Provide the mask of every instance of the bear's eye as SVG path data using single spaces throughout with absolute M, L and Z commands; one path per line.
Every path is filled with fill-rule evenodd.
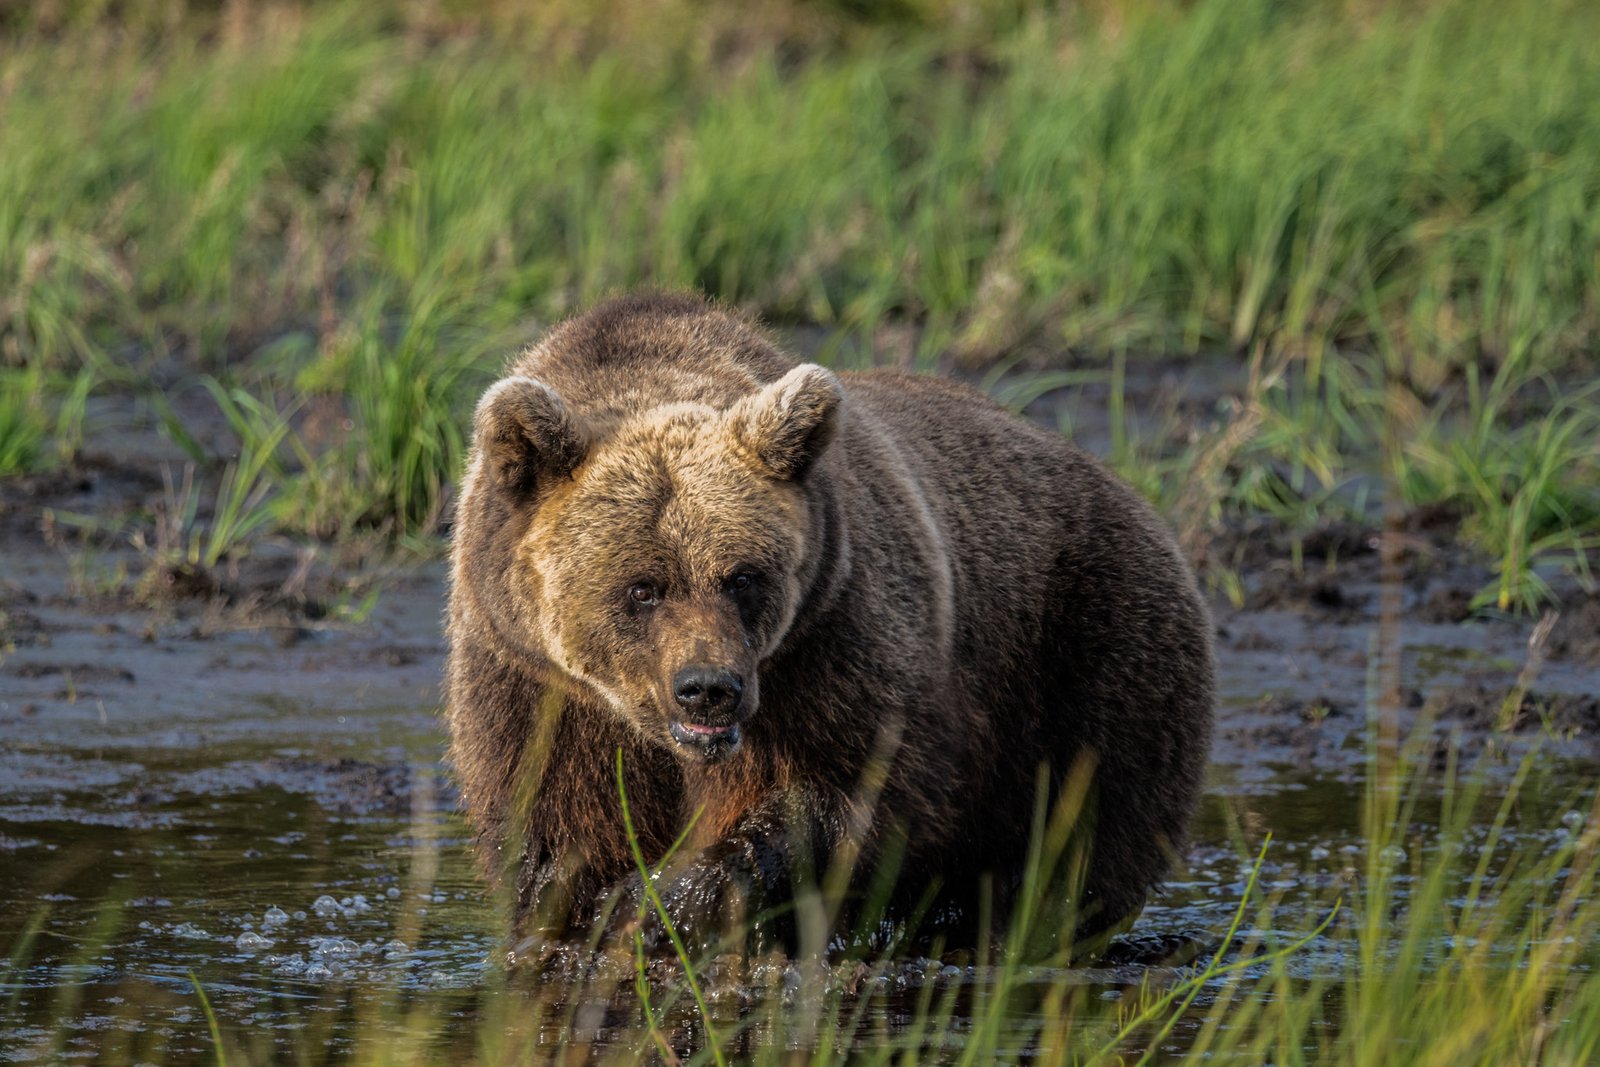
M 628 598 L 633 604 L 641 606 L 653 606 L 659 603 L 660 597 L 659 589 L 655 584 L 648 582 L 639 582 L 631 586 L 628 591 Z

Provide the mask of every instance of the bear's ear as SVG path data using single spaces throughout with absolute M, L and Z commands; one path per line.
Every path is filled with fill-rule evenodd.
M 733 433 L 776 478 L 788 480 L 802 477 L 829 444 L 837 427 L 843 392 L 839 379 L 827 369 L 810 363 L 797 366 L 782 377 L 730 407 L 727 417 Z
M 532 378 L 512 375 L 494 384 L 485 394 L 477 408 L 474 422 L 476 442 L 494 484 L 507 491 L 532 491 L 542 480 L 569 475 L 588 452 L 584 430 L 554 391 Z

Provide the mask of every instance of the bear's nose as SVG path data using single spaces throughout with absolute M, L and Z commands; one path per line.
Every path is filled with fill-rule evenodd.
M 730 714 L 738 708 L 743 689 L 742 677 L 728 670 L 702 665 L 692 665 L 675 674 L 673 684 L 676 701 L 685 711 L 700 719 L 717 714 Z

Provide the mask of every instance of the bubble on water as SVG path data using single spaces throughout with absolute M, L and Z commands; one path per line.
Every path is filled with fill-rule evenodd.
M 385 896 L 389 899 L 398 899 L 401 895 L 401 891 L 396 887 L 390 887 L 385 891 Z
M 244 951 L 258 951 L 272 946 L 274 942 L 254 932 L 246 931 L 238 936 L 235 942 L 236 947 Z
M 289 921 L 289 914 L 276 906 L 270 906 L 266 911 L 263 916 L 262 922 L 264 926 L 269 926 L 280 925 Z
M 322 957 L 340 954 L 339 944 L 341 939 L 337 937 L 327 937 L 313 936 L 308 941 L 308 948 L 314 956 Z
M 321 895 L 313 902 L 312 909 L 319 917 L 330 918 L 340 912 L 340 904 L 331 895 Z
M 1319 845 L 1311 848 L 1308 855 L 1311 860 L 1316 861 L 1320 861 L 1328 859 L 1331 853 L 1326 847 Z
M 333 971 L 327 966 L 321 963 L 313 962 L 303 970 L 303 976 L 308 979 L 315 980 L 324 980 L 333 977 Z
M 1583 828 L 1586 822 L 1586 816 L 1579 810 L 1570 810 L 1561 817 L 1561 824 L 1576 835 Z
M 1406 862 L 1408 855 L 1403 847 L 1396 845 L 1391 845 L 1384 848 L 1379 852 L 1378 857 L 1381 864 L 1387 867 L 1397 867 Z
M 343 898 L 339 903 L 340 912 L 346 920 L 371 911 L 371 906 L 364 895 L 357 894 L 352 897 Z

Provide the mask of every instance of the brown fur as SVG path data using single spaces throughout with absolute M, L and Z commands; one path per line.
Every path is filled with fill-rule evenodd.
M 695 297 L 646 295 L 611 301 L 550 331 L 483 399 L 455 530 L 447 700 L 453 760 L 486 854 L 517 878 L 523 912 L 542 926 L 580 920 L 632 869 L 615 783 L 615 752 L 623 750 L 631 808 L 647 855 L 658 857 L 700 808 L 691 877 L 777 892 L 799 833 L 817 845 L 817 861 L 847 844 L 870 860 L 893 838 L 914 888 L 937 876 L 959 895 L 984 871 L 1014 880 L 1024 859 L 1041 763 L 1057 791 L 1077 760 L 1094 764 L 1095 823 L 1086 897 L 1106 922 L 1135 913 L 1181 843 L 1207 760 L 1213 701 L 1210 621 L 1169 532 L 1146 504 L 1091 457 L 956 383 L 889 372 L 838 374 L 791 361 L 754 327 Z M 738 743 L 683 744 L 673 739 L 675 671 L 695 662 L 717 665 L 744 678 Z M 752 573 L 755 592 L 734 592 L 735 573 Z M 870 786 L 874 765 L 888 759 L 879 790 Z M 636 587 L 660 599 L 640 608 Z

